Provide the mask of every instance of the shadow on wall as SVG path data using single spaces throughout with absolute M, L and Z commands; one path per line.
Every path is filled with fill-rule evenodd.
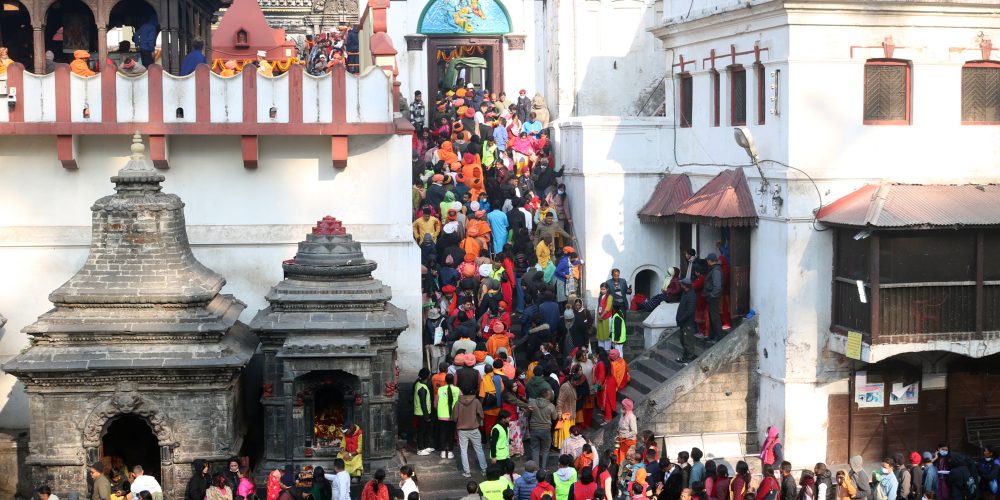
M 578 40 L 591 40 L 591 43 L 577 45 L 576 61 L 588 60 L 583 75 L 577 73 L 579 64 L 574 65 L 573 81 L 578 83 L 572 111 L 574 116 L 602 115 L 613 116 L 663 116 L 665 97 L 664 79 L 665 73 L 665 51 L 659 49 L 657 39 L 646 29 L 662 16 L 658 0 L 626 0 L 607 4 L 591 12 L 586 5 L 578 6 L 576 34 Z

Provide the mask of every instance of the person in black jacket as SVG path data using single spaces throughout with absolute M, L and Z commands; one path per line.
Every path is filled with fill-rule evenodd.
M 195 459 L 192 464 L 193 471 L 192 476 L 189 480 L 185 492 L 184 500 L 204 500 L 208 488 L 210 484 L 209 467 L 207 461 L 200 459 Z
M 783 461 L 780 466 L 781 482 L 779 500 L 796 500 L 797 496 L 797 483 L 791 472 L 791 463 L 787 461 Z
M 709 268 L 702 292 L 707 301 L 710 325 L 709 334 L 708 338 L 710 342 L 721 340 L 722 334 L 721 303 L 721 299 L 723 291 L 723 282 L 722 269 L 717 254 L 711 253 L 706 258 Z
M 693 336 L 696 329 L 695 320 L 697 298 L 696 293 L 692 288 L 690 279 L 686 278 L 680 281 L 682 292 L 675 318 L 679 331 L 683 352 L 682 356 L 675 361 L 686 364 L 695 359 L 694 344 Z

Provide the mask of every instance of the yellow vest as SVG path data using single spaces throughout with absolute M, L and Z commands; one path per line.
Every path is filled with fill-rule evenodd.
M 457 403 L 460 395 L 460 390 L 454 385 L 446 385 L 438 388 L 437 415 L 438 419 L 443 420 L 451 420 L 454 407 Z M 448 404 L 448 397 L 449 391 L 452 395 L 451 405 Z
M 430 395 L 430 391 L 425 383 L 421 381 L 417 381 L 414 387 L 414 396 L 413 394 L 414 405 L 413 416 L 425 416 L 420 403 L 420 390 L 424 388 L 424 405 L 430 412 L 432 407 Z
M 509 445 L 507 431 L 501 424 L 495 424 L 493 430 L 499 430 L 499 438 L 496 445 L 496 451 L 494 459 L 499 460 L 505 460 L 509 458 Z

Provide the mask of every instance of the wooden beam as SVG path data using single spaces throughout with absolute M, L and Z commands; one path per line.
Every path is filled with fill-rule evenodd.
M 347 167 L 348 157 L 348 149 L 349 141 L 347 136 L 331 136 L 331 154 L 332 164 L 334 168 L 342 169 Z
M 242 154 L 244 167 L 250 169 L 254 169 L 258 167 L 258 136 L 254 135 L 245 135 L 241 137 Z
M 76 156 L 78 140 L 77 136 L 69 135 L 61 135 L 57 137 L 57 158 L 65 169 L 75 170 L 79 168 L 76 160 Z
M 880 237 L 876 231 L 871 233 L 869 245 L 869 280 L 871 291 L 870 297 L 868 297 L 870 312 L 870 321 L 871 345 L 876 344 L 880 331 L 880 266 L 879 268 Z

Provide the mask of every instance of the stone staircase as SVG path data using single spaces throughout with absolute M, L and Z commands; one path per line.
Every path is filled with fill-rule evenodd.
M 642 351 L 637 357 L 630 358 L 629 367 L 631 381 L 629 385 L 619 392 L 619 399 L 626 397 L 636 402 L 644 400 L 649 393 L 672 377 L 686 365 L 674 361 L 684 353 L 681 344 L 679 330 L 675 327 L 664 332 L 656 345 L 651 349 Z M 695 337 L 695 353 L 700 356 L 710 345 L 705 340 Z

